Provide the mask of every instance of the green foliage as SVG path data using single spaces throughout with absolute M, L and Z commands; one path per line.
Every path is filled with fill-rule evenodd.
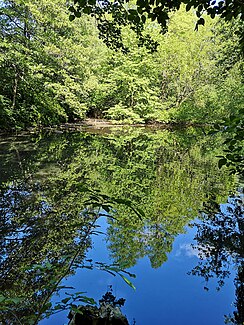
M 119 104 L 118 104 L 113 107 L 109 108 L 107 112 L 107 117 L 114 121 L 116 124 L 116 121 L 122 122 L 128 124 L 142 123 L 143 121 L 143 120 L 137 113 L 133 112 L 133 109 L 131 108 L 124 107 L 123 105 Z
M 219 168 L 225 165 L 232 168 L 230 168 L 230 173 L 237 173 L 241 176 L 243 176 L 244 170 L 244 120 L 243 115 L 244 117 L 244 112 L 243 108 L 238 110 L 223 121 L 222 124 L 215 125 L 215 130 L 223 132 L 226 136 L 224 143 L 225 147 L 223 155 L 219 156 L 220 160 L 219 161 Z
M 108 241 L 111 257 L 123 267 L 130 267 L 136 264 L 137 259 L 148 256 L 153 267 L 157 268 L 167 260 L 167 254 L 171 251 L 173 242 L 176 235 L 183 232 L 185 224 L 195 216 L 205 197 L 205 193 L 209 191 L 211 187 L 204 177 L 216 178 L 218 171 L 217 164 L 213 169 L 206 156 L 208 151 L 202 142 L 203 148 L 199 143 L 194 146 L 190 139 L 197 137 L 196 133 L 173 136 L 166 132 L 145 135 L 138 133 L 135 139 L 129 131 L 124 140 L 117 143 L 115 152 L 123 154 L 117 168 L 110 165 L 107 176 L 110 180 L 108 190 L 130 198 L 136 202 L 140 202 L 140 206 L 146 216 L 142 223 L 130 218 L 123 207 L 117 207 L 116 218 L 109 221 L 110 225 L 108 232 L 109 236 Z M 216 192 L 220 190 L 219 186 L 221 181 L 217 177 L 213 182 L 217 185 Z M 157 157 L 154 161 L 154 152 L 157 152 Z M 174 148 L 172 156 L 172 147 L 174 143 Z M 105 183 L 103 178 L 100 183 Z
M 207 123 L 216 121 L 224 115 L 224 110 L 220 102 L 221 93 L 219 81 L 216 85 L 216 62 L 213 58 L 217 51 L 215 43 L 219 36 L 214 34 L 215 23 L 209 21 L 208 26 L 196 32 L 190 27 L 194 20 L 192 13 L 185 14 L 183 9 L 171 15 L 168 31 L 166 35 L 161 35 L 158 26 L 154 24 L 148 25 L 147 28 L 151 35 L 156 38 L 159 44 L 157 52 L 151 54 L 144 48 L 138 48 L 134 34 L 127 30 L 123 37 L 130 50 L 126 55 L 119 52 L 109 53 L 101 72 L 97 87 L 93 89 L 92 109 L 104 112 L 108 118 L 126 123 L 135 123 L 182 121 Z M 230 90 L 226 97 L 230 97 Z M 233 81 L 238 79 L 237 74 Z M 227 107 L 225 112 L 231 108 Z M 237 68 L 237 73 L 241 69 Z
M 100 61 L 94 46 L 97 42 L 96 32 L 89 20 L 78 21 L 73 23 L 69 21 L 65 1 L 28 1 L 24 3 L 20 1 L 1 1 L 0 28 L 0 79 L 1 99 L 0 103 L 1 127 L 22 127 L 30 125 L 51 125 L 83 118 L 87 108 L 86 100 L 87 92 L 83 84 L 93 76 L 93 68 L 89 66 L 92 59 L 94 63 Z M 99 50 L 102 51 L 102 45 Z
M 202 14 L 208 14 L 213 20 L 216 15 L 228 21 L 239 16 L 244 19 L 244 4 L 238 0 L 230 0 L 226 4 L 222 1 L 217 2 L 210 0 L 187 0 L 161 1 L 137 0 L 136 3 L 132 1 L 107 1 L 102 4 L 91 1 L 85 2 L 81 0 L 74 0 L 72 6 L 68 9 L 71 11 L 70 20 L 74 20 L 77 17 L 81 17 L 82 13 L 90 15 L 95 17 L 98 23 L 99 36 L 103 39 L 108 46 L 116 49 L 121 48 L 125 53 L 128 49 L 123 42 L 122 33 L 123 26 L 129 26 L 131 30 L 135 31 L 139 40 L 139 45 L 144 45 L 152 51 L 155 51 L 159 42 L 155 42 L 149 33 L 143 34 L 147 20 L 154 22 L 155 20 L 160 26 L 163 33 L 167 30 L 167 24 L 170 18 L 170 13 L 177 10 L 185 4 L 185 11 L 194 10 L 197 18 L 195 29 L 198 30 L 198 25 L 205 25 L 205 19 Z
M 243 82 L 242 78 L 243 64 L 242 52 L 239 43 L 244 24 L 240 18 L 226 24 L 221 20 L 205 17 L 206 24 L 196 32 L 192 28 L 196 20 L 193 11 L 186 13 L 184 4 L 175 12 L 166 12 L 170 19 L 167 29 L 167 33 L 162 35 L 159 24 L 146 19 L 144 26 L 145 31 L 141 33 L 142 38 L 149 34 L 154 38 L 158 45 L 157 52 L 152 53 L 144 47 L 138 47 L 144 40 L 136 38 L 137 29 L 132 30 L 118 17 L 117 23 L 122 26 L 121 39 L 125 47 L 131 49 L 125 53 L 110 51 L 98 40 L 94 20 L 82 14 L 80 18 L 71 22 L 68 18 L 65 2 L 43 0 L 39 2 L 31 1 L 25 3 L 6 1 L 1 3 L 0 28 L 1 35 L 0 44 L 0 104 L 1 128 L 21 128 L 28 126 L 56 125 L 67 121 L 72 122 L 86 117 L 107 118 L 115 122 L 130 124 L 158 122 L 216 123 L 243 105 Z M 123 8 L 131 20 L 131 26 L 136 26 L 132 20 L 137 16 L 135 8 L 129 4 Z M 71 9 L 72 17 L 80 15 L 79 2 Z M 83 4 L 89 12 L 97 4 Z M 100 11 L 105 11 L 109 8 L 104 6 Z
M 243 106 L 243 33 L 242 7 L 233 1 L 230 6 L 223 6 L 221 1 L 213 7 L 210 2 L 200 3 L 181 1 L 161 4 L 157 3 L 146 6 L 146 2 L 128 3 L 107 2 L 101 6 L 94 2 L 77 2 L 69 8 L 71 15 L 68 20 L 68 10 L 65 2 L 44 0 L 23 2 L 19 0 L 14 2 L 6 0 L 1 2 L 0 30 L 0 126 L 5 129 L 22 128 L 29 126 L 51 126 L 66 122 L 73 122 L 89 117 L 110 119 L 113 123 L 134 124 L 182 122 L 192 124 L 219 124 L 225 118 L 240 112 Z M 94 15 L 97 19 L 97 26 L 102 36 L 109 34 L 107 41 L 108 45 L 123 49 L 115 52 L 109 51 L 99 40 L 94 22 Z M 198 18 L 197 25 L 204 25 L 196 32 L 192 27 L 196 21 L 195 12 Z M 162 34 L 160 26 L 165 29 L 167 24 L 167 33 Z M 212 20 L 216 14 L 221 18 Z M 151 50 L 157 45 L 157 52 Z M 232 17 L 236 19 L 225 23 Z M 207 15 L 202 18 L 203 10 Z M 137 48 L 143 44 L 149 46 Z M 239 125 L 242 124 L 240 115 Z M 228 152 L 229 158 L 233 154 Z M 153 43 L 148 36 L 154 39 Z M 86 14 L 93 16 L 89 18 Z
M 203 139 L 202 133 L 191 128 L 186 132 L 152 131 L 146 134 L 143 129 L 130 129 L 102 135 L 77 133 L 54 133 L 48 136 L 40 134 L 29 137 L 25 135 L 3 139 L 1 143 L 0 207 L 1 213 L 0 226 L 3 239 L 0 245 L 2 259 L 0 269 L 2 276 L 1 289 L 4 302 L 0 315 L 2 323 L 7 319 L 14 324 L 18 318 L 22 323 L 36 324 L 41 318 L 75 304 L 73 298 L 87 302 L 86 297 L 81 292 L 67 297 L 57 305 L 51 306 L 49 301 L 53 293 L 67 288 L 60 282 L 79 268 L 91 269 L 96 268 L 119 276 L 133 288 L 132 282 L 128 278 L 134 276 L 123 269 L 135 264 L 138 258 L 148 256 L 153 267 L 159 267 L 167 258 L 167 254 L 171 251 L 173 242 L 178 233 L 182 233 L 186 224 L 195 217 L 209 191 L 216 191 L 218 201 L 222 201 L 226 191 L 233 188 L 233 179 L 223 170 L 218 169 L 215 157 L 218 152 L 215 147 L 219 141 L 218 136 Z M 91 235 L 100 233 L 95 221 L 102 217 L 109 217 L 108 247 L 115 263 L 109 264 L 86 260 L 86 253 L 91 247 Z
M 243 257 L 243 235 L 243 195 L 241 192 L 238 196 L 229 198 L 228 203 L 222 206 L 216 203 L 213 195 L 205 204 L 201 214 L 201 222 L 194 224 L 197 228 L 197 233 L 195 237 L 197 245 L 192 248 L 197 249 L 200 259 L 197 266 L 193 268 L 190 274 L 201 276 L 205 281 L 205 289 L 208 290 L 208 285 L 212 278 L 216 278 L 218 284 L 217 291 L 223 286 L 226 278 L 230 276 L 232 267 L 236 274 L 234 279 L 236 299 L 234 305 L 236 309 L 231 316 L 225 316 L 225 323 L 229 323 L 238 325 L 242 324 L 244 320 L 243 307 L 244 296 L 243 285 L 244 268 Z

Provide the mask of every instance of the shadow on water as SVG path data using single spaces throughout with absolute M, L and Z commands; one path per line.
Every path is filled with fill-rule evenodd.
M 229 176 L 225 170 L 218 170 L 215 156 L 219 153 L 218 138 L 204 137 L 201 131 L 190 128 L 183 131 L 155 130 L 151 131 L 129 128 L 108 134 L 76 133 L 23 136 L 1 139 L 0 161 L 1 173 L 0 177 L 1 245 L 1 299 L 0 319 L 3 324 L 36 324 L 42 319 L 62 310 L 69 309 L 75 310 L 80 303 L 94 305 L 95 301 L 80 292 L 70 295 L 54 306 L 50 300 L 52 295 L 58 291 L 68 289 L 62 283 L 63 279 L 75 273 L 77 269 L 91 269 L 98 268 L 121 276 L 123 280 L 133 287 L 128 277 L 132 276 L 126 269 L 133 266 L 144 256 L 148 256 L 152 267 L 157 268 L 166 262 L 176 237 L 185 232 L 185 227 L 194 220 L 200 210 L 204 209 L 196 238 L 199 242 L 198 249 L 202 252 L 203 260 L 191 273 L 203 275 L 206 280 L 215 272 L 222 282 L 225 274 L 225 257 L 230 254 L 238 272 L 235 279 L 236 291 L 236 313 L 228 319 L 238 324 L 242 316 L 239 296 L 243 295 L 242 277 L 243 273 L 243 254 L 234 250 L 241 250 L 243 239 L 237 239 L 238 235 L 243 236 L 243 221 L 236 217 L 227 219 L 228 227 L 220 227 L 218 223 L 228 215 L 213 209 L 225 202 L 230 192 L 234 192 L 236 185 L 234 176 Z M 92 247 L 91 235 L 100 233 L 96 221 L 103 216 L 108 217 L 108 247 L 112 264 L 87 260 L 87 253 Z M 238 205 L 239 199 L 233 198 L 228 207 L 229 214 L 232 205 Z M 215 205 L 209 203 L 209 194 L 215 195 Z M 226 231 L 221 235 L 212 235 L 221 230 Z M 240 210 L 233 209 L 233 215 Z

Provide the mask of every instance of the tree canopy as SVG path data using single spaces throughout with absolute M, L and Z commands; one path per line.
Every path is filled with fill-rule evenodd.
M 76 16 L 81 18 L 81 14 L 84 13 L 95 17 L 97 21 L 97 26 L 99 30 L 100 36 L 109 47 L 121 48 L 125 51 L 127 50 L 123 43 L 121 35 L 121 30 L 123 26 L 128 26 L 138 34 L 140 42 L 153 50 L 157 48 L 158 43 L 153 41 L 149 33 L 144 34 L 143 31 L 147 20 L 157 21 L 164 33 L 167 29 L 167 25 L 171 11 L 179 10 L 182 5 L 185 5 L 186 12 L 194 8 L 197 18 L 195 28 L 198 29 L 198 25 L 205 25 L 204 13 L 208 15 L 212 18 L 218 16 L 228 21 L 239 16 L 243 21 L 244 17 L 244 3 L 240 0 L 227 0 L 223 1 L 209 0 L 138 0 L 136 1 L 122 0 L 111 1 L 111 0 L 98 1 L 94 0 L 74 0 L 72 5 L 69 9 L 71 13 L 70 20 L 74 20 Z
M 0 3 L 0 120 L 1 129 L 22 128 L 29 126 L 55 125 L 64 122 L 72 122 L 88 117 L 105 118 L 122 123 L 178 122 L 203 123 L 213 123 L 218 122 L 240 110 L 243 104 L 243 60 L 240 45 L 241 37 L 239 33 L 244 27 L 242 16 L 227 23 L 205 16 L 206 26 L 202 26 L 198 32 L 194 32 L 196 17 L 193 11 L 185 12 L 184 6 L 174 12 L 167 11 L 170 21 L 167 25 L 168 31 L 162 35 L 160 25 L 147 19 L 144 24 L 141 20 L 137 29 L 132 13 L 138 13 L 131 3 L 123 7 L 127 13 L 132 12 L 127 18 L 128 25 L 114 19 L 112 14 L 107 14 L 108 3 L 83 3 L 84 9 L 79 2 L 70 7 L 70 18 L 82 16 L 71 22 L 65 1 L 24 1 L 19 0 L 13 1 L 5 0 Z M 100 30 L 108 23 L 112 27 L 115 22 L 121 30 L 113 34 L 124 50 L 131 49 L 125 53 L 109 50 L 98 38 L 98 33 L 104 37 L 109 46 L 119 48 L 110 37 L 109 30 Z M 96 18 L 85 15 L 86 12 L 92 16 L 92 10 L 100 4 L 103 15 L 98 9 Z M 157 51 L 149 55 L 148 49 L 142 45 L 157 46 Z M 120 8 L 123 2 L 115 2 L 112 7 Z M 138 27 L 142 38 L 136 36 Z M 148 37 L 153 38 L 153 44 Z
M 38 127 L 55 125 L 66 122 L 73 122 L 87 118 L 107 118 L 113 123 L 133 124 L 138 123 L 172 123 L 219 124 L 221 131 L 228 124 L 228 153 L 221 162 L 230 163 L 241 160 L 242 156 L 232 155 L 234 145 L 236 153 L 242 146 L 242 109 L 244 100 L 243 69 L 243 36 L 244 26 L 242 2 L 206 2 L 205 6 L 200 2 L 177 1 L 159 2 L 113 2 L 77 1 L 68 8 L 65 1 L 39 0 L 41 1 L 3 0 L 0 5 L 0 129 L 21 129 L 31 126 Z M 115 48 L 117 51 L 109 49 L 98 39 L 99 33 L 109 47 Z M 196 33 L 193 26 L 206 22 Z M 217 14 L 224 19 L 212 19 Z M 232 17 L 236 18 L 227 22 Z

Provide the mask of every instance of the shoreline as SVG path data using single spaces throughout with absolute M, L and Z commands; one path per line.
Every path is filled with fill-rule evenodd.
M 115 123 L 109 120 L 103 119 L 87 118 L 87 119 L 80 121 L 63 123 L 59 125 L 45 126 L 28 127 L 23 129 L 0 130 L 0 136 L 9 135 L 16 135 L 25 133 L 30 134 L 46 131 L 60 133 L 67 131 L 72 131 L 76 132 L 81 131 L 92 129 L 104 129 L 134 127 L 152 128 L 167 129 L 185 128 L 192 127 L 204 127 L 211 126 L 208 124 L 203 124 L 191 122 L 184 121 L 174 122 L 153 122 L 142 124 L 131 124 Z

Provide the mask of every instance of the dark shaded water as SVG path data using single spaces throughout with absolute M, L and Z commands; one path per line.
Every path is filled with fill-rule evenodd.
M 135 321 L 137 325 L 152 324 L 224 324 L 224 320 L 241 325 L 243 321 L 243 207 L 241 193 L 236 191 L 237 180 L 224 169 L 218 170 L 216 155 L 220 154 L 221 138 L 204 136 L 201 130 L 190 128 L 183 131 L 153 130 L 127 128 L 122 130 L 96 131 L 77 133 L 59 133 L 5 137 L 0 138 L 0 173 L 1 249 L 1 319 L 4 324 L 37 324 L 41 319 L 54 313 L 49 319 L 42 320 L 42 324 L 64 324 L 71 305 L 87 302 L 87 297 L 92 297 L 97 301 L 111 284 L 116 296 L 127 298 L 124 310 L 131 324 Z M 136 278 L 127 273 L 122 270 L 136 274 Z M 75 295 L 76 291 L 85 292 Z

